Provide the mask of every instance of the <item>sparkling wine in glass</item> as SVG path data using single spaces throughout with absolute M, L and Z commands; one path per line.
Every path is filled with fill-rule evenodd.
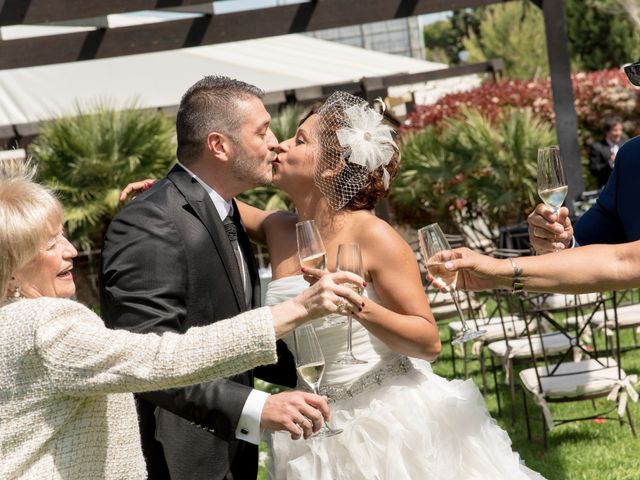
M 568 188 L 565 176 L 558 146 L 551 146 L 538 149 L 537 178 L 537 187 L 538 193 L 543 202 L 556 214 L 562 205 L 568 192 Z
M 538 149 L 537 191 L 542 201 L 556 213 L 562 205 L 568 192 L 568 188 L 565 176 L 558 146 L 551 146 Z
M 319 394 L 319 388 L 324 370 L 325 366 L 325 360 L 312 324 L 305 324 L 294 330 L 294 344 L 296 352 L 296 367 L 298 374 L 313 391 L 314 393 Z M 323 427 L 312 436 L 318 436 L 327 437 L 342 433 L 342 429 L 332 429 L 325 421 Z
M 461 335 L 452 340 L 453 345 L 460 344 L 480 337 L 487 332 L 483 330 L 475 330 L 470 328 L 465 319 L 465 317 L 461 308 L 456 287 L 458 272 L 453 272 L 446 269 L 443 262 L 447 259 L 447 253 L 451 248 L 448 242 L 438 224 L 435 223 L 422 228 L 418 231 L 418 237 L 426 269 L 433 278 L 441 284 L 446 286 L 453 299 L 455 307 L 462 323 Z
M 359 244 L 339 244 L 338 249 L 336 267 L 338 271 L 349 271 L 364 278 L 364 274 L 360 249 Z M 347 321 L 348 328 L 347 337 L 347 351 L 343 356 L 336 358 L 335 363 L 340 364 L 363 364 L 368 362 L 356 358 L 353 354 L 352 349 L 352 326 L 353 320 L 351 314 L 347 314 Z M 361 294 L 362 290 L 360 285 L 344 283 L 345 285 L 353 289 L 356 293 Z
M 311 268 L 323 270 L 327 269 L 326 251 L 320 234 L 313 219 L 296 223 L 297 246 L 301 268 Z M 339 316 L 327 315 L 324 319 L 324 323 L 318 328 L 320 329 L 338 326 L 344 324 L 344 320 Z

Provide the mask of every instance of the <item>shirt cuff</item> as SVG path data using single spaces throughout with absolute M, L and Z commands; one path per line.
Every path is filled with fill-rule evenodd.
M 258 445 L 260 441 L 260 420 L 263 408 L 267 398 L 269 397 L 269 393 L 254 389 L 250 393 L 245 402 L 235 433 L 236 438 L 253 444 Z

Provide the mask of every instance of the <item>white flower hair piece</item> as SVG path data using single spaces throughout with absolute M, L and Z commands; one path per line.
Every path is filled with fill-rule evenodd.
M 390 175 L 385 168 L 393 157 L 396 145 L 393 140 L 391 127 L 383 123 L 383 116 L 365 104 L 352 106 L 344 112 L 351 126 L 343 128 L 336 132 L 340 145 L 345 148 L 349 148 L 351 153 L 347 161 L 366 167 L 371 173 L 383 166 L 383 180 L 385 189 L 389 188 Z
M 389 187 L 390 177 L 386 167 L 399 149 L 393 139 L 393 128 L 383 123 L 383 116 L 370 107 L 363 99 L 344 92 L 336 92 L 329 97 L 318 112 L 319 119 L 316 125 L 316 130 L 320 148 L 320 153 L 314 178 L 316 184 L 334 209 L 339 210 L 353 198 L 368 181 L 370 174 L 383 167 L 383 184 L 387 191 Z

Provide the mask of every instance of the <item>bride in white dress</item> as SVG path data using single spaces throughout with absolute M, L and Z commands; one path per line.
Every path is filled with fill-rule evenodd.
M 271 258 L 273 279 L 268 288 L 267 303 L 274 304 L 294 296 L 308 285 L 301 274 L 296 245 L 295 222 L 313 218 L 320 231 L 327 251 L 328 269 L 334 270 L 338 244 L 357 243 L 361 248 L 367 286 L 362 310 L 354 314 L 353 351 L 356 357 L 368 362 L 360 365 L 337 365 L 332 362 L 346 350 L 346 327 L 335 327 L 316 331 L 327 363 L 320 390 L 330 398 L 332 415 L 331 426 L 343 429 L 343 433 L 332 437 L 293 442 L 288 434 L 278 433 L 271 436 L 270 477 L 277 479 L 331 480 L 384 479 L 392 480 L 413 479 L 522 479 L 543 477 L 524 466 L 518 454 L 512 451 L 509 437 L 489 415 L 479 391 L 471 381 L 447 380 L 432 373 L 429 365 L 415 369 L 408 357 L 435 360 L 441 348 L 437 327 L 423 289 L 415 256 L 404 240 L 385 222 L 377 218 L 371 211 L 376 201 L 387 193 L 389 182 L 396 172 L 399 153 L 389 128 L 381 123 L 381 117 L 362 100 L 340 91 L 330 97 L 316 113 L 312 113 L 300 126 L 295 137 L 282 143 L 274 167 L 274 183 L 289 194 L 296 205 L 297 215 L 284 212 L 265 212 L 243 204 L 240 208 L 244 223 L 252 237 L 267 244 Z M 290 340 L 289 347 L 295 356 L 295 350 Z

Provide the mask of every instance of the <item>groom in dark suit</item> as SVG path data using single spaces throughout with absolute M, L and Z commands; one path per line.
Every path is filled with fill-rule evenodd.
M 249 240 L 241 222 L 233 197 L 247 189 L 270 182 L 273 156 L 277 141 L 270 129 L 270 117 L 261 100 L 262 91 L 250 85 L 224 77 L 206 77 L 191 87 L 183 96 L 176 119 L 178 164 L 148 191 L 140 195 L 115 217 L 107 232 L 102 256 L 101 281 L 101 312 L 108 326 L 139 332 L 184 332 L 190 328 L 209 324 L 258 306 L 260 300 L 259 279 Z M 252 389 L 254 373 L 271 382 L 294 387 L 296 377 L 291 355 L 281 343 L 279 365 L 192 387 L 140 394 L 136 396 L 144 452 L 150 479 L 242 480 L 255 478 L 257 470 L 257 446 L 261 429 L 288 430 L 294 439 L 321 427 L 322 416 L 316 407 L 327 405 L 322 397 L 302 392 L 287 392 L 270 396 Z

